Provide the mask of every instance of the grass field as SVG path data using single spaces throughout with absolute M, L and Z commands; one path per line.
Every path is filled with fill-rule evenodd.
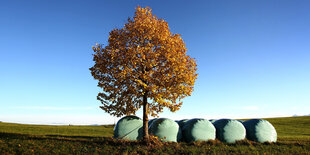
M 150 145 L 144 145 L 138 141 L 126 141 L 116 140 L 112 138 L 113 134 L 113 125 L 101 126 L 60 126 L 38 125 L 28 125 L 9 123 L 0 123 L 0 154 L 86 154 L 310 154 L 310 116 L 304 117 L 272 118 L 266 120 L 270 121 L 276 128 L 278 135 L 278 139 L 277 143 L 267 144 L 261 144 L 245 140 L 237 143 L 238 144 L 227 144 L 217 141 L 186 143 L 158 143 Z

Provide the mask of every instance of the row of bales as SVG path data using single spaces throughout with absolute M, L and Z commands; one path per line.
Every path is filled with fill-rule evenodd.
M 260 119 L 253 119 L 245 121 L 230 119 L 209 120 L 203 119 L 188 119 L 176 121 L 166 118 L 156 118 L 148 121 L 149 129 L 149 133 L 155 136 L 164 141 L 179 142 L 185 142 L 204 141 L 213 140 L 217 139 L 223 142 L 230 143 L 235 143 L 236 141 L 243 140 L 246 138 L 249 140 L 258 142 L 262 143 L 267 142 L 276 142 L 277 138 L 277 134 L 275 129 L 271 123 L 266 120 Z M 114 138 L 132 140 L 138 140 L 142 138 L 143 134 L 143 121 L 139 117 L 135 116 L 125 116 L 118 121 L 114 129 Z

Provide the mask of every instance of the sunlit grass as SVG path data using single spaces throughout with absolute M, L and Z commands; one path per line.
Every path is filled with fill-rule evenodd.
M 70 136 L 82 136 L 101 137 L 109 137 L 113 136 L 113 125 L 90 126 L 61 125 L 29 125 L 10 123 L 0 123 L 0 132 L 13 133 L 25 134 L 36 135 L 49 135 Z
M 228 144 L 217 141 L 186 143 L 163 143 L 159 145 L 143 145 L 143 143 L 139 141 L 124 141 L 111 138 L 113 135 L 113 126 L 58 126 L 36 125 L 27 125 L 8 123 L 0 123 L 0 154 L 85 154 L 168 154 L 309 154 L 310 150 L 310 132 L 309 127 L 310 121 L 310 117 L 291 117 L 287 118 L 274 118 L 266 119 L 274 125 L 278 133 L 278 142 L 269 144 L 267 143 L 257 143 L 247 140 L 241 141 L 236 144 Z

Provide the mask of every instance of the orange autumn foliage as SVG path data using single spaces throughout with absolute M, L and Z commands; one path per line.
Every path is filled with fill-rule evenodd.
M 92 76 L 99 81 L 97 86 L 104 90 L 98 94 L 97 99 L 103 102 L 101 108 L 112 115 L 118 116 L 134 114 L 139 109 L 143 106 L 143 97 L 149 98 L 148 109 L 148 114 L 154 116 L 163 111 L 164 106 L 168 108 L 173 112 L 180 109 L 182 103 L 182 99 L 191 95 L 197 75 L 197 68 L 196 61 L 186 54 L 187 50 L 185 44 L 180 35 L 171 33 L 167 22 L 153 15 L 150 8 L 145 8 L 137 7 L 133 18 L 129 18 L 124 28 L 111 30 L 107 46 L 100 45 L 96 44 L 93 48 L 94 52 L 93 59 L 95 63 L 90 69 Z

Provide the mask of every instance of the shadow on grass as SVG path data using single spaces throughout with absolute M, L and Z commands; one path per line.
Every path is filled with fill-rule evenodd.
M 133 141 L 121 140 L 115 139 L 111 137 L 100 137 L 80 136 L 72 136 L 52 135 L 31 135 L 27 134 L 11 133 L 0 132 L 0 139 L 7 139 L 32 140 L 49 140 L 64 141 L 73 142 L 92 143 L 101 144 L 105 145 L 116 146 L 128 146 L 141 145 L 144 143 L 141 141 Z
M 133 141 L 116 139 L 111 137 L 102 137 L 80 136 L 74 136 L 52 135 L 31 135 L 27 134 L 11 133 L 0 132 L 0 139 L 11 139 L 34 140 L 55 140 L 60 141 L 79 142 L 86 143 L 91 144 L 89 143 L 94 143 L 102 145 L 119 146 L 140 146 L 147 145 L 151 147 L 175 146 L 179 147 L 186 146 L 219 146 L 223 145 L 232 146 L 247 146 L 270 145 L 288 145 L 303 146 L 308 145 L 307 143 L 293 142 L 295 143 L 290 142 L 290 143 L 285 142 L 267 143 L 269 142 L 264 143 L 260 143 L 252 141 L 246 140 L 237 141 L 236 143 L 232 143 L 232 144 L 220 142 L 219 140 L 199 141 L 188 143 L 182 142 L 176 143 L 178 142 L 166 142 L 154 141 L 148 144 L 146 143 L 142 140 Z
M 59 138 L 64 138 L 79 139 L 88 139 L 89 140 L 98 138 L 99 137 L 85 136 L 72 136 L 58 135 L 46 135 L 46 137 Z
M 26 139 L 30 136 L 25 134 L 10 133 L 0 132 L 0 138 L 15 139 Z
M 103 141 L 107 139 L 112 139 L 108 137 L 100 137 L 76 136 L 71 136 L 53 135 L 32 135 L 28 134 L 10 133 L 0 132 L 0 139 L 14 139 L 31 140 L 52 140 L 69 141 L 76 141 L 85 142 L 95 140 L 99 140 L 99 139 Z

